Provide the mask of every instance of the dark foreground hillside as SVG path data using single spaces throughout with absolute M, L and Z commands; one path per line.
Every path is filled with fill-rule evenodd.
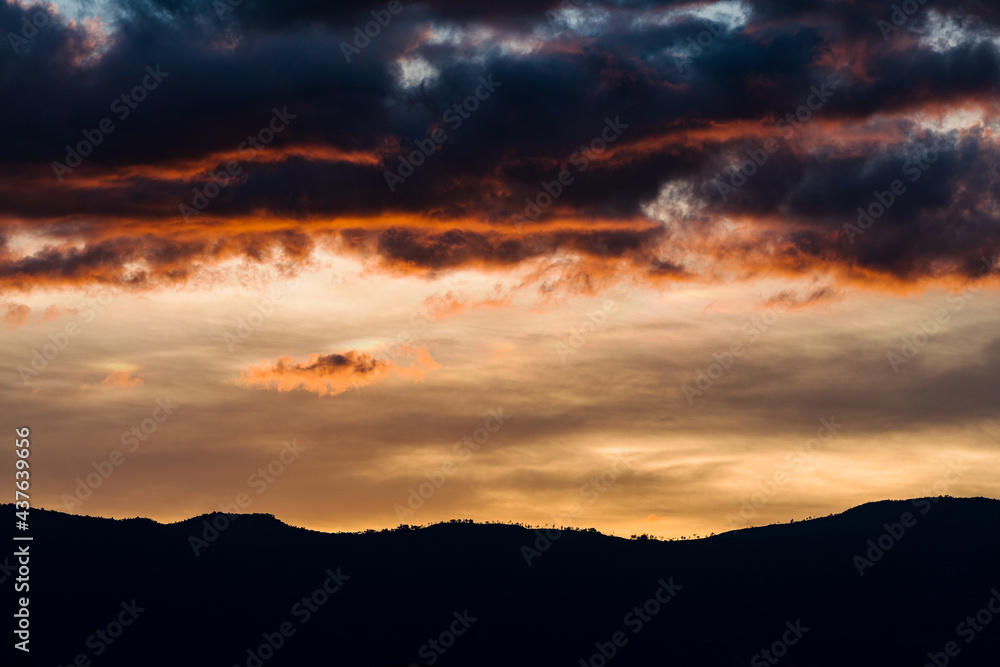
M 734 532 L 702 540 L 681 542 L 630 541 L 588 532 L 563 532 L 548 547 L 535 531 L 513 526 L 460 523 L 368 534 L 325 534 L 290 527 L 266 515 L 243 515 L 194 552 L 188 536 L 203 536 L 206 521 L 224 525 L 224 515 L 207 515 L 169 526 L 142 519 L 119 521 L 32 510 L 30 593 L 15 593 L 16 565 L 12 546 L 0 554 L 6 613 L 18 596 L 30 595 L 31 656 L 12 650 L 15 618 L 5 613 L 3 665 L 189 666 L 438 665 L 488 666 L 671 665 L 955 666 L 1000 665 L 1000 500 L 943 498 L 871 503 L 833 517 Z M 523 545 L 538 549 L 528 567 Z M 13 518 L 14 507 L 4 504 L 4 515 Z

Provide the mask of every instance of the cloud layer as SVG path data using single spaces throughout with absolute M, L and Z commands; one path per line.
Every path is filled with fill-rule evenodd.
M 111 2 L 97 23 L 54 15 L 34 33 L 23 27 L 42 7 L 0 4 L 0 26 L 26 36 L 0 49 L 0 94 L 19 101 L 0 110 L 5 127 L 23 127 L 0 144 L 0 286 L 24 290 L 39 285 L 102 283 L 142 286 L 183 283 L 228 260 L 307 262 L 318 246 L 357 256 L 397 272 L 513 267 L 530 260 L 573 255 L 588 276 L 627 272 L 645 280 L 716 279 L 767 273 L 832 272 L 848 280 L 892 285 L 967 279 L 999 251 L 1000 152 L 997 145 L 1000 9 L 971 0 L 897 13 L 881 2 L 672 3 L 634 2 L 569 4 L 405 2 L 391 15 L 382 3 L 268 3 L 246 0 L 229 11 L 204 2 Z

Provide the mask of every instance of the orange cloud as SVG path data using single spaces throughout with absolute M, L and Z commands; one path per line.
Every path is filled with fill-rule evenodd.
M 140 378 L 136 377 L 131 377 L 130 373 L 126 371 L 116 371 L 111 373 L 101 381 L 101 385 L 118 387 L 124 389 L 136 387 L 143 385 L 144 381 Z
M 449 290 L 443 293 L 436 293 L 426 298 L 423 303 L 429 318 L 434 319 L 453 316 L 471 309 L 482 308 L 501 308 L 511 305 L 511 293 L 503 291 L 502 282 L 497 282 L 494 287 L 491 297 L 478 300 L 463 297 L 460 292 Z
M 43 314 L 39 321 L 39 324 L 54 320 L 67 315 L 76 315 L 79 311 L 75 308 L 64 307 L 56 305 L 50 305 L 43 313 Z
M 0 317 L 0 322 L 2 322 L 4 329 L 10 330 L 15 329 L 22 325 L 26 322 L 31 311 L 30 307 L 22 304 L 11 303 L 7 303 L 0 306 L 4 309 L 4 313 Z
M 238 382 L 246 387 L 284 392 L 299 390 L 313 392 L 320 396 L 335 395 L 395 376 L 416 381 L 422 381 L 427 371 L 441 368 L 425 348 L 405 346 L 401 349 L 398 356 L 411 358 L 410 366 L 402 366 L 393 360 L 379 359 L 368 354 L 351 351 L 341 354 L 311 354 L 306 362 L 296 362 L 289 356 L 281 356 L 275 361 L 252 366 L 242 373 Z

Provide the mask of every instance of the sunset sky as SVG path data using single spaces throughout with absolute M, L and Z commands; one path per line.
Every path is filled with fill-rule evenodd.
M 33 505 L 80 514 L 176 521 L 249 499 L 241 511 L 272 513 L 289 524 L 323 530 L 359 530 L 458 518 L 596 527 L 603 532 L 671 537 L 824 515 L 877 499 L 940 495 L 1000 497 L 1000 336 L 1000 5 L 969 0 L 944 3 L 807 0 L 764 2 L 462 2 L 458 0 L 307 2 L 119 0 L 33 3 L 0 3 L 0 118 L 0 347 L 7 428 L 31 427 Z

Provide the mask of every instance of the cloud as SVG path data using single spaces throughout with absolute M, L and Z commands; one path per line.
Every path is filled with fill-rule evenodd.
M 132 377 L 130 372 L 124 371 L 116 371 L 111 373 L 101 381 L 101 385 L 106 386 L 117 387 L 123 389 L 127 389 L 142 386 L 145 382 L 140 378 L 136 377 Z
M 821 302 L 829 302 L 839 300 L 843 295 L 828 285 L 814 289 L 803 295 L 791 290 L 783 290 L 773 295 L 766 300 L 766 305 L 771 306 L 776 306 L 794 309 L 809 306 Z
M 27 305 L 12 303 L 0 304 L 0 308 L 4 313 L 0 317 L 4 329 L 9 330 L 15 329 L 25 324 L 30 314 L 31 310 Z
M 426 311 L 428 319 L 436 319 L 453 316 L 473 309 L 492 308 L 502 308 L 511 306 L 514 289 L 505 290 L 502 281 L 497 281 L 489 292 L 487 297 L 478 299 L 463 295 L 461 291 L 452 289 L 440 291 L 425 298 L 421 306 Z
M 919 10 L 888 36 L 878 27 L 892 12 L 879 1 L 744 4 L 596 3 L 567 11 L 526 2 L 465 4 L 443 0 L 404 5 L 404 10 L 349 63 L 338 46 L 371 18 L 367 3 L 269 5 L 248 0 L 220 17 L 210 2 L 109 2 L 103 37 L 85 22 L 57 16 L 20 49 L 0 51 L 0 94 L 26 102 L 0 110 L 6 125 L 36 128 L 0 145 L 0 287 L 26 290 L 41 284 L 181 285 L 234 256 L 256 261 L 279 251 L 304 262 L 321 243 L 375 258 L 393 272 L 509 267 L 569 252 L 599 266 L 614 261 L 642 280 L 729 279 L 777 271 L 801 275 L 828 270 L 860 284 L 928 283 L 972 275 L 980 254 L 999 253 L 1000 117 L 991 102 L 1000 92 L 1000 11 L 972 0 Z M 844 229 L 898 178 L 908 190 L 858 239 Z M 91 138 L 104 117 L 115 125 L 61 181 L 51 168 Z M 169 73 L 133 110 L 113 103 L 142 83 L 148 65 Z M 239 148 L 266 127 L 276 108 L 289 116 L 287 127 L 251 153 Z M 21 25 L 30 9 L 6 3 L 0 7 L 0 25 Z M 390 193 L 385 174 L 402 170 L 401 161 L 422 162 Z M 906 169 L 930 151 L 939 156 L 914 182 Z M 399 80 L 400 63 L 416 63 L 435 75 Z M 764 163 L 746 162 L 771 138 L 778 142 Z M 200 196 L 208 205 L 186 221 L 179 210 Z M 742 169 L 753 174 L 723 197 L 719 190 Z M 448 137 L 428 154 L 421 148 L 438 129 Z M 240 172 L 220 186 L 217 176 L 232 163 Z M 500 84 L 482 100 L 481 76 Z M 30 236 L 33 245 L 7 244 L 10 235 Z
M 440 368 L 425 348 L 403 347 L 397 356 L 409 359 L 411 363 L 405 367 L 394 360 L 378 359 L 368 354 L 351 351 L 340 354 L 319 355 L 314 353 L 304 362 L 295 362 L 291 356 L 282 356 L 273 362 L 266 362 L 250 367 L 242 373 L 238 382 L 248 388 L 275 390 L 279 392 L 304 391 L 315 393 L 320 396 L 334 395 L 382 381 L 393 376 L 420 382 L 429 370 Z
M 75 315 L 79 313 L 78 309 L 70 307 L 65 307 L 53 304 L 47 307 L 39 320 L 39 324 L 58 319 L 65 316 Z

